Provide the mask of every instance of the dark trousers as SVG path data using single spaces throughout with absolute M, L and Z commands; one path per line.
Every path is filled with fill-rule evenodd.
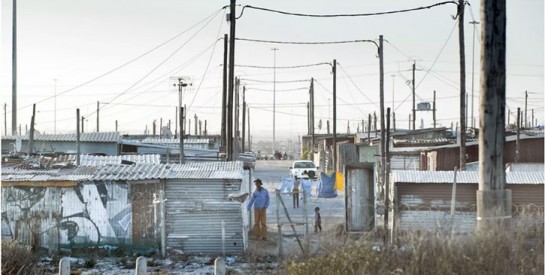
M 293 207 L 295 208 L 299 208 L 299 192 L 298 190 L 294 190 L 293 193 Z
M 319 221 L 315 222 L 315 228 L 314 232 L 317 233 L 318 231 L 320 232 L 322 231 L 321 222 L 322 221 Z

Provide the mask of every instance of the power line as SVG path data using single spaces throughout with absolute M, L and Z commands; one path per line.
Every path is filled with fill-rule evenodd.
M 373 13 L 347 14 L 325 14 L 319 15 L 315 14 L 311 14 L 295 13 L 277 10 L 259 7 L 248 5 L 243 6 L 240 16 L 238 18 L 242 17 L 243 13 L 246 8 L 253 9 L 270 12 L 277 13 L 285 15 L 297 16 L 308 17 L 329 18 L 334 17 L 361 17 L 383 15 L 394 14 L 421 10 L 428 9 L 439 6 L 447 4 L 458 4 L 453 1 L 445 1 L 447 2 L 442 2 L 427 6 L 420 7 L 408 9 L 381 12 Z
M 348 78 L 354 86 L 360 93 L 362 95 L 371 103 L 375 104 L 376 107 L 380 107 L 376 105 L 376 102 L 375 102 L 365 95 L 352 79 L 346 72 L 341 64 L 339 64 L 339 67 L 341 70 Z
M 277 85 L 279 83 L 293 83 L 304 82 L 308 82 L 311 80 L 309 79 L 302 79 L 300 80 L 296 80 L 276 81 Z M 259 80 L 251 79 L 242 78 L 239 80 L 244 81 L 252 82 L 265 83 L 273 83 L 274 81 Z
M 320 62 L 322 63 L 308 64 L 304 65 L 288 66 L 280 66 L 273 67 L 269 66 L 265 66 L 245 65 L 235 65 L 235 67 L 249 68 L 260 69 L 293 69 L 310 67 L 314 67 L 324 65 L 330 65 L 331 67 L 331 63 L 327 62 Z
M 249 88 L 246 90 L 254 90 L 259 91 L 274 92 L 272 91 L 281 92 L 298 91 L 303 90 L 307 90 L 310 88 L 306 87 L 301 87 L 299 88 L 286 89 L 280 90 L 276 89 L 276 90 L 267 89 L 253 88 Z
M 212 21 L 213 17 L 207 22 L 194 34 L 184 43 L 168 56 L 156 66 L 153 68 L 147 73 L 128 88 L 127 89 L 111 99 L 107 100 L 108 102 L 112 102 L 124 94 L 128 92 L 139 83 L 142 81 L 170 59 L 171 58 L 183 48 L 198 34 Z M 98 111 L 94 111 L 86 115 L 87 116 L 91 115 L 97 112 Z M 219 12 L 219 10 L 216 14 L 216 16 Z M 97 109 L 100 109 L 100 105 L 99 108 Z
M 265 66 L 245 65 L 234 65 L 237 67 L 251 68 L 266 69 L 291 69 L 298 68 L 311 67 L 323 65 L 329 65 L 331 66 L 333 64 L 326 62 L 321 62 L 323 63 L 308 64 L 304 65 L 288 66 L 275 66 L 277 67 L 269 66 Z
M 283 44 L 304 45 L 317 45 L 334 44 L 338 44 L 357 43 L 370 42 L 376 44 L 376 42 L 372 40 L 356 40 L 336 41 L 332 41 L 310 42 L 306 42 L 284 41 L 262 40 L 257 39 L 237 38 L 234 39 L 236 40 L 252 42 L 264 43 Z
M 91 83 L 122 68 L 140 59 L 154 51 L 159 48 L 172 41 L 189 31 L 208 19 L 217 15 L 221 10 L 221 8 L 189 28 L 160 44 L 148 51 L 125 63 L 113 69 L 94 78 L 62 92 L 58 93 L 54 96 L 47 97 L 32 104 L 27 105 L 17 109 L 24 109 L 33 105 L 39 103 L 46 101 L 55 97 L 55 96 L 59 96 L 77 89 L 81 87 Z

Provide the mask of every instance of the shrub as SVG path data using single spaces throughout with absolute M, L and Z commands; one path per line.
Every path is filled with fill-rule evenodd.
M 16 240 L 2 240 L 1 245 L 1 250 L 2 260 L 1 258 L 2 267 L 1 265 L 2 274 L 36 274 L 38 257 L 32 253 L 31 247 L 18 244 Z

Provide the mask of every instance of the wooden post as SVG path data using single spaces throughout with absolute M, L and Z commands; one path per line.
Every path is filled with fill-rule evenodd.
M 236 0 L 230 0 L 230 9 L 229 18 L 230 28 L 229 51 L 229 74 L 228 97 L 228 109 L 227 124 L 228 128 L 227 135 L 227 160 L 233 160 L 233 107 L 234 85 L 235 78 L 234 77 L 235 53 L 235 43 L 236 35 L 235 37 L 236 27 L 235 29 L 236 21 Z
M 524 122 L 523 127 L 526 128 L 528 127 L 527 118 L 527 105 L 528 97 L 528 93 L 529 92 L 525 91 L 525 101 L 524 118 Z
M 97 115 L 97 125 L 96 132 L 99 132 L 99 112 L 100 108 L 99 105 L 99 101 L 97 101 L 97 113 L 96 111 Z
M 460 142 L 459 158 L 460 162 L 460 170 L 463 171 L 466 169 L 466 148 L 465 144 L 466 122 L 466 93 L 465 56 L 464 26 L 465 25 L 464 18 L 464 13 L 465 7 L 464 0 L 459 0 L 458 7 L 458 15 L 459 37 L 459 44 L 460 66 L 460 136 L 459 134 Z
M 222 118 L 221 129 L 221 138 L 220 147 L 225 151 L 227 143 L 226 139 L 227 111 L 227 99 L 228 79 L 227 75 L 228 67 L 228 35 L 224 33 L 224 47 L 223 70 L 223 79 L 222 102 L 222 113 L 221 120 Z
M 33 108 L 31 120 L 30 130 L 28 146 L 28 153 L 29 157 L 33 152 L 34 140 L 34 130 L 35 118 L 36 104 L 33 104 Z
M 381 180 L 383 185 L 386 184 L 386 158 L 385 149 L 386 145 L 385 124 L 385 115 L 384 110 L 385 106 L 384 99 L 384 83 L 383 52 L 383 37 L 381 34 L 379 37 L 379 48 L 378 46 L 379 54 L 379 76 L 380 108 L 380 145 L 381 167 Z
M 79 166 L 80 164 L 80 139 L 79 120 L 80 112 L 79 108 L 75 111 L 77 112 L 76 123 L 77 121 L 76 138 L 76 166 Z
M 412 130 L 413 130 L 417 129 L 415 127 L 416 109 L 415 100 L 415 69 L 416 71 L 415 65 L 416 61 L 414 61 L 412 67 Z M 409 129 L 411 129 L 410 126 Z
M 481 16 L 482 20 L 481 41 L 481 71 L 480 80 L 481 84 L 480 103 L 480 119 L 479 126 L 481 130 L 479 136 L 479 188 L 477 192 L 477 229 L 484 231 L 489 229 L 491 224 L 508 223 L 511 218 L 511 191 L 505 189 L 506 185 L 505 171 L 503 166 L 505 138 L 506 68 L 506 0 L 481 0 Z
M 433 94 L 433 128 L 436 128 L 436 92 L 434 89 Z
M 519 157 L 520 141 L 520 137 L 521 119 L 521 113 L 520 108 L 517 108 L 517 114 L 516 133 L 516 140 L 515 159 L 515 163 L 519 162 Z
M 242 148 L 241 152 L 245 152 L 245 136 L 246 126 L 245 128 L 246 122 L 246 110 L 245 91 L 245 86 L 243 86 L 243 97 L 242 120 L 242 132 L 241 136 Z

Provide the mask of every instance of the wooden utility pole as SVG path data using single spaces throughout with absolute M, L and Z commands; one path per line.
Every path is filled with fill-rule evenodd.
M 506 69 L 506 0 L 481 0 L 481 16 L 482 20 L 481 41 L 481 73 L 480 77 L 481 87 L 480 99 L 479 146 L 479 181 L 477 195 L 477 228 L 483 231 L 488 230 L 491 224 L 509 223 L 511 216 L 512 203 L 510 190 L 505 190 L 506 184 L 505 171 L 503 166 L 505 137 Z
M 465 99 L 466 95 L 466 90 L 465 55 L 464 27 L 464 13 L 465 7 L 464 0 L 459 0 L 458 7 L 458 15 L 459 37 L 459 44 L 460 66 L 460 136 L 459 134 L 460 142 L 460 153 L 459 157 L 460 163 L 460 170 L 463 171 L 466 169 L 466 148 L 465 144 L 466 122 L 466 103 Z
M 519 158 L 520 140 L 520 136 L 521 120 L 521 113 L 520 108 L 517 108 L 517 114 L 516 133 L 515 159 L 515 163 L 519 162 Z
M 84 118 L 85 120 L 84 116 L 81 116 L 81 133 L 84 133 Z
M 17 22 L 16 1 L 18 0 L 13 0 L 12 3 L 13 3 L 12 30 L 12 134 L 15 135 L 17 134 Z
M 179 153 L 180 151 L 179 158 L 180 164 L 184 164 L 184 148 L 183 144 L 184 134 L 184 119 L 185 115 L 184 110 L 185 109 L 184 107 L 180 107 L 179 114 L 180 131 L 179 140 Z
M 524 122 L 523 127 L 526 128 L 528 127 L 527 118 L 527 105 L 528 97 L 528 93 L 529 92 L 525 91 L 525 101 L 524 118 Z
M 393 131 L 395 134 L 396 128 L 396 123 L 395 112 L 393 112 L 392 115 L 393 119 L 392 117 L 393 125 Z
M 195 128 L 194 126 L 195 130 L 194 133 L 197 137 L 198 133 L 198 130 L 197 132 L 198 128 L 198 117 L 196 113 L 195 113 L 194 117 L 195 121 L 194 119 L 195 123 Z
M 234 149 L 236 149 L 236 155 L 238 155 L 240 148 L 238 147 L 238 143 L 240 135 L 240 129 L 239 125 L 240 121 L 240 110 L 239 112 L 240 106 L 240 99 L 239 93 L 240 87 L 240 78 L 237 77 L 235 80 L 235 85 L 234 106 L 234 132 L 235 140 L 236 144 L 234 145 Z
M 378 135 L 377 120 L 377 116 L 375 111 L 373 115 L 374 119 L 374 121 L 373 128 L 374 126 L 375 137 L 379 136 Z
M 96 132 L 99 132 L 99 107 L 100 109 L 99 105 L 99 101 L 97 101 L 97 113 L 96 111 L 97 115 L 97 123 Z
M 415 100 L 415 73 L 416 67 L 415 65 L 416 61 L 414 61 L 412 67 L 412 130 L 413 130 L 417 129 L 415 127 L 416 109 Z
M 35 116 L 36 104 L 33 104 L 33 108 L 31 120 L 30 130 L 28 146 L 28 155 L 30 156 L 33 152 L 34 139 L 35 121 Z
M 176 107 L 175 118 L 175 130 L 174 137 L 177 138 L 178 134 L 178 108 L 180 107 Z
M 243 97 L 242 102 L 243 100 L 242 115 L 242 135 L 241 133 L 242 141 L 242 148 L 241 152 L 245 152 L 245 133 L 246 127 L 245 129 L 246 119 L 246 111 L 245 92 L 245 86 L 243 86 Z
M 388 230 L 389 218 L 389 203 L 390 205 L 389 197 L 390 183 L 389 185 L 390 163 L 389 147 L 390 131 L 390 108 L 387 108 L 387 112 L 386 117 L 387 121 L 385 147 L 385 159 L 384 168 L 385 174 L 384 172 L 385 194 L 385 212 L 384 216 L 385 242 L 386 244 L 388 242 L 389 228 Z
M 315 140 L 315 114 L 314 110 L 315 106 L 314 101 L 314 78 L 311 78 L 310 91 L 310 95 L 311 115 L 310 113 L 311 121 L 311 129 L 310 127 L 311 133 L 311 158 L 312 160 L 314 156 Z
M 368 142 L 370 142 L 371 125 L 372 118 L 370 113 L 368 116 L 368 130 L 367 128 L 368 132 L 367 130 L 368 138 Z
M 436 92 L 434 89 L 433 94 L 433 128 L 436 128 L 436 99 Z
M 226 121 L 227 115 L 227 102 L 228 92 L 227 94 L 228 86 L 228 74 L 227 76 L 228 68 L 228 35 L 224 33 L 224 47 L 223 70 L 223 83 L 222 100 L 221 135 L 220 147 L 223 149 L 223 152 L 226 152 L 227 140 L 226 142 L 227 131 L 226 127 L 227 123 Z
M 253 150 L 251 148 L 251 141 L 250 128 L 251 130 L 250 125 L 250 109 L 248 105 L 248 111 L 247 109 L 248 115 L 248 151 L 249 151 Z
M 336 106 L 336 59 L 334 59 L 333 62 L 333 151 L 332 162 L 334 170 L 335 171 L 337 171 L 336 160 L 337 149 L 336 148 Z
M 4 133 L 4 136 L 7 136 L 7 105 L 5 102 L 4 107 L 4 131 L 5 129 Z
M 381 126 L 380 133 L 381 139 L 380 144 L 381 166 L 381 181 L 384 187 L 386 179 L 386 158 L 385 149 L 386 145 L 385 126 L 385 114 L 384 109 L 385 105 L 384 100 L 384 79 L 383 56 L 383 37 L 381 34 L 379 37 L 378 55 L 379 53 L 379 79 L 380 79 L 379 83 L 380 99 L 380 121 L 381 119 L 380 126 Z
M 76 166 L 79 166 L 80 164 L 80 129 L 79 124 L 80 116 L 80 112 L 79 108 L 77 108 L 76 113 L 77 113 L 76 122 L 77 126 L 76 133 Z
M 155 138 L 156 132 L 156 122 L 157 121 L 153 120 L 152 127 L 152 134 Z
M 227 160 L 232 162 L 233 158 L 233 104 L 234 82 L 235 49 L 235 33 L 236 17 L 235 13 L 236 9 L 236 0 L 230 0 L 230 6 L 229 21 L 230 25 L 229 54 L 229 74 L 228 97 L 228 114 L 227 118 L 228 122 L 228 129 L 226 139 L 227 137 Z

